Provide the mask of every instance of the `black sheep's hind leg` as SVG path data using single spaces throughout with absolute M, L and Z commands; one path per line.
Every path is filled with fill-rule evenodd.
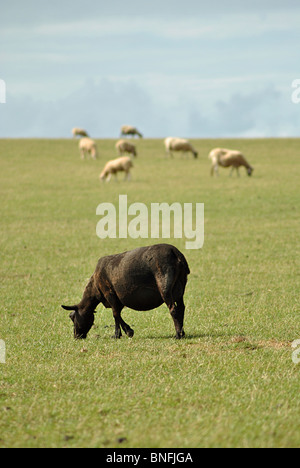
M 177 301 L 175 307 L 175 311 L 174 309 L 173 314 L 171 313 L 174 323 L 176 331 L 176 338 L 179 339 L 184 337 L 185 333 L 183 327 L 184 318 L 185 306 L 183 300 L 183 298 L 179 298 L 181 299 Z
M 183 325 L 184 312 L 185 308 L 182 297 L 176 304 L 173 295 L 173 286 L 175 282 L 175 277 L 173 269 L 168 269 L 170 270 L 166 271 L 164 277 L 157 279 L 157 285 L 163 300 L 166 304 L 169 309 L 171 315 L 173 320 L 176 332 L 176 338 L 179 339 L 184 336 Z

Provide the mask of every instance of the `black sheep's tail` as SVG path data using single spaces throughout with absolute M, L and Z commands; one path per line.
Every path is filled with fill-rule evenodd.
M 174 247 L 172 250 L 172 251 L 175 256 L 177 260 L 178 264 L 183 266 L 187 275 L 190 274 L 190 270 L 186 259 L 184 255 L 176 248 Z

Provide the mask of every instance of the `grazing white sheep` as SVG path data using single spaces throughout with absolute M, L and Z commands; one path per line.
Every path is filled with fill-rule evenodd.
M 135 158 L 137 155 L 136 146 L 126 140 L 123 139 L 118 141 L 115 146 L 117 150 L 120 155 L 124 154 L 126 152 L 132 154 Z
M 134 137 L 136 135 L 141 138 L 144 136 L 138 131 L 136 127 L 131 126 L 127 125 L 123 125 L 121 128 L 121 136 L 124 135 L 132 135 Z
M 86 138 L 81 138 L 79 142 L 79 148 L 82 160 L 83 158 L 84 160 L 86 152 L 87 153 L 90 154 L 93 159 L 96 159 L 97 157 L 97 150 L 95 141 L 88 137 L 84 137 Z
M 73 127 L 72 132 L 74 139 L 76 136 L 80 136 L 87 137 L 89 136 L 87 132 L 84 130 L 80 128 L 74 128 Z
M 109 182 L 111 178 L 112 174 L 114 174 L 117 178 L 117 173 L 120 172 L 125 172 L 125 176 L 124 180 L 128 179 L 129 181 L 130 177 L 130 170 L 133 166 L 133 164 L 130 157 L 128 156 L 122 156 L 122 157 L 112 160 L 108 161 L 106 164 L 99 177 L 102 182 L 106 179 L 107 182 Z
M 239 177 L 239 167 L 244 166 L 246 169 L 248 176 L 252 176 L 251 175 L 254 169 L 247 161 L 243 154 L 240 152 L 235 150 L 231 150 L 223 148 L 215 148 L 210 152 L 208 157 L 211 159 L 212 163 L 211 171 L 211 175 L 215 174 L 218 175 L 218 166 L 225 167 L 223 168 L 232 167 L 230 174 L 231 176 L 233 171 L 235 168 Z
M 194 148 L 191 144 L 187 139 L 178 138 L 174 137 L 167 137 L 164 141 L 165 146 L 166 150 L 166 153 L 172 156 L 173 157 L 172 151 L 180 151 L 183 153 L 190 152 L 194 155 L 194 159 L 198 157 L 198 154 Z

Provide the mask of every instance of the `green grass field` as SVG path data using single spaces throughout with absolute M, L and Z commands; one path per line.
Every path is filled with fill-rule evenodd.
M 291 341 L 300 338 L 299 303 L 299 139 L 221 140 L 193 140 L 200 156 L 197 160 L 175 156 L 173 160 L 165 158 L 162 140 L 136 140 L 139 154 L 129 182 L 120 181 L 100 184 L 98 176 L 105 162 L 115 156 L 114 140 L 98 140 L 99 157 L 97 161 L 80 159 L 76 140 L 0 140 L 1 176 L 1 289 L 0 338 L 6 343 L 6 363 L 0 363 L 0 447 L 277 447 L 300 447 L 300 407 L 299 390 L 300 364 L 293 363 Z M 185 250 L 185 239 L 162 239 L 175 245 L 185 254 L 191 270 L 186 291 L 185 340 L 176 341 L 173 323 L 166 306 L 146 313 L 124 309 L 123 318 L 136 330 L 133 338 L 111 339 L 114 323 L 111 310 L 99 305 L 94 325 L 85 341 L 74 341 L 72 322 L 59 305 L 78 302 L 99 257 L 160 241 L 156 239 L 99 239 L 96 235 L 96 206 L 102 202 L 118 203 L 119 194 L 127 194 L 129 204 L 138 201 L 150 206 L 151 202 L 203 202 L 205 206 L 205 243 L 201 250 Z M 240 179 L 221 168 L 219 178 L 210 178 L 208 153 L 215 145 L 241 149 L 255 169 L 251 178 L 242 169 Z

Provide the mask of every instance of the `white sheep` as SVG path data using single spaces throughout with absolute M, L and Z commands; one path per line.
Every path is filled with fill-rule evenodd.
M 173 157 L 172 151 L 180 151 L 183 153 L 190 152 L 194 155 L 194 159 L 198 157 L 198 153 L 187 139 L 178 138 L 174 137 L 167 137 L 164 141 L 165 146 L 166 150 L 166 153 L 172 156 Z
M 126 140 L 119 140 L 116 144 L 115 146 L 117 150 L 120 155 L 124 154 L 126 152 L 132 154 L 135 158 L 137 155 L 136 146 Z
M 223 168 L 232 167 L 230 174 L 231 176 L 233 171 L 235 168 L 239 177 L 239 167 L 244 166 L 246 169 L 248 176 L 252 176 L 251 175 L 254 169 L 247 161 L 243 154 L 240 152 L 235 150 L 231 150 L 223 148 L 215 148 L 210 152 L 208 157 L 211 159 L 212 163 L 211 171 L 211 175 L 215 174 L 218 175 L 218 166 L 225 167 Z
M 96 159 L 97 157 L 97 150 L 95 141 L 88 137 L 84 137 L 86 138 L 81 138 L 79 142 L 79 148 L 82 160 L 83 158 L 84 160 L 86 152 L 87 153 L 90 154 L 93 159 Z
M 76 136 L 80 136 L 87 137 L 89 136 L 87 132 L 84 130 L 80 128 L 74 128 L 73 127 L 72 132 L 74 139 Z
M 124 135 L 132 135 L 134 137 L 136 135 L 141 138 L 144 136 L 138 131 L 136 127 L 131 126 L 127 125 L 123 125 L 121 128 L 121 136 Z
M 99 177 L 102 182 L 106 179 L 107 182 L 109 182 L 111 178 L 112 174 L 114 174 L 117 178 L 117 173 L 120 172 L 125 172 L 125 176 L 124 180 L 128 179 L 129 181 L 130 177 L 130 170 L 133 166 L 133 164 L 130 157 L 128 156 L 122 156 L 122 157 L 108 161 L 106 164 Z

